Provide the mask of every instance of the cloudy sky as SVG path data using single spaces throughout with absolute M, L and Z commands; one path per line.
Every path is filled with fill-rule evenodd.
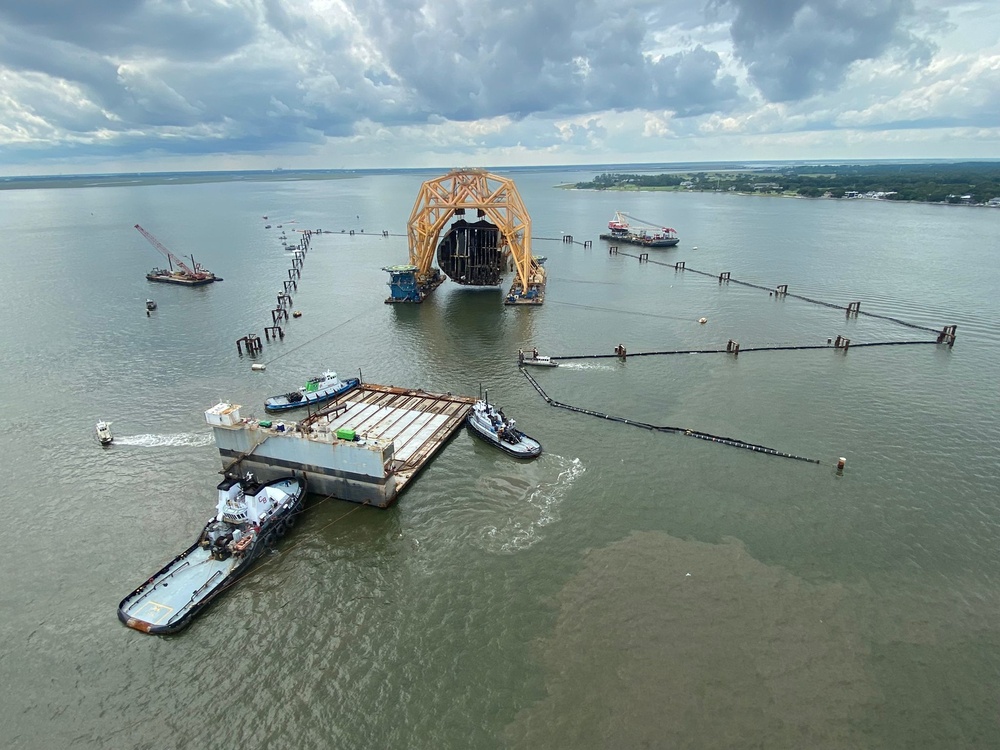
M 1000 158 L 1000 4 L 994 0 L 669 0 L 345 0 L 0 0 L 0 175 L 188 169 L 427 167 L 784 159 L 917 158 Z

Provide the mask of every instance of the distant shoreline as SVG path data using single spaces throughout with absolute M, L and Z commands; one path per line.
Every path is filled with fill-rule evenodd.
M 898 165 L 889 164 L 869 165 L 794 165 L 744 170 L 645 173 L 605 172 L 588 181 L 564 186 L 568 188 L 623 192 L 651 191 L 718 193 L 787 197 L 877 200 L 891 202 L 1000 207 L 1000 162 L 964 162 L 947 164 L 921 163 Z
M 894 204 L 909 204 L 939 206 L 956 206 L 972 208 L 1000 208 L 1000 204 L 951 202 L 947 201 L 927 201 L 911 199 L 898 199 L 878 198 L 862 196 L 850 197 L 836 197 L 827 195 L 815 196 L 809 196 L 788 192 L 768 192 L 705 190 L 670 187 L 647 187 L 643 188 L 629 187 L 615 187 L 605 188 L 579 187 L 571 183 L 555 186 L 559 189 L 598 192 L 664 192 L 687 193 L 717 193 L 721 195 L 728 195 L 746 197 L 759 197 L 782 198 L 805 200 L 866 201 Z

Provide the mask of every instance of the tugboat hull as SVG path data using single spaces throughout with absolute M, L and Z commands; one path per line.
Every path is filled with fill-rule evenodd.
M 213 601 L 253 568 L 255 562 L 291 528 L 302 509 L 305 487 L 305 479 L 285 477 L 256 488 L 279 501 L 260 523 L 228 523 L 222 519 L 222 514 L 209 520 L 196 542 L 164 566 L 119 603 L 118 619 L 129 627 L 144 633 L 162 635 L 176 633 L 184 628 Z M 238 541 L 233 542 L 233 530 L 245 530 Z M 229 541 L 228 546 L 218 543 L 218 535 L 221 530 L 223 542 Z M 268 487 L 281 491 L 271 493 Z
M 481 400 L 476 403 L 467 418 L 467 424 L 472 432 L 480 438 L 510 455 L 524 459 L 532 459 L 538 457 L 542 451 L 541 443 L 513 427 L 514 422 L 505 418 L 500 410 Z
M 333 399 L 359 386 L 360 378 L 349 378 L 339 382 L 337 387 L 324 390 L 312 391 L 299 391 L 301 397 L 294 401 L 289 399 L 289 394 L 268 398 L 265 402 L 265 411 L 270 412 L 280 412 L 303 407 L 309 405 L 317 405 Z

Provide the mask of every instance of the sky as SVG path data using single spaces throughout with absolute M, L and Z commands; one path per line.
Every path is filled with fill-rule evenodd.
M 991 0 L 533 0 L 87 0 L 0 0 L 0 175 L 28 175 L 147 171 L 301 168 L 334 169 L 657 163 L 700 161 L 1000 158 L 1000 3 Z

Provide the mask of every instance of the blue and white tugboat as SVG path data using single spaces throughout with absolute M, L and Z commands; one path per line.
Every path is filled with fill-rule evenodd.
M 249 472 L 244 478 L 229 475 L 218 485 L 219 495 L 216 515 L 210 519 L 194 544 L 167 564 L 120 602 L 118 618 L 129 627 L 149 634 L 170 634 L 183 629 L 208 604 L 250 570 L 257 559 L 291 528 L 302 509 L 305 492 L 305 477 L 285 477 L 259 484 Z
M 283 411 L 322 403 L 337 397 L 359 386 L 360 378 L 348 378 L 344 380 L 339 379 L 335 371 L 325 371 L 322 376 L 309 379 L 304 386 L 295 391 L 265 399 L 265 410 L 269 412 Z
M 516 457 L 528 459 L 535 458 L 541 454 L 542 446 L 538 441 L 528 436 L 516 428 L 514 419 L 507 419 L 502 410 L 489 403 L 487 397 L 477 400 L 467 418 L 467 423 L 471 430 L 485 441 Z

